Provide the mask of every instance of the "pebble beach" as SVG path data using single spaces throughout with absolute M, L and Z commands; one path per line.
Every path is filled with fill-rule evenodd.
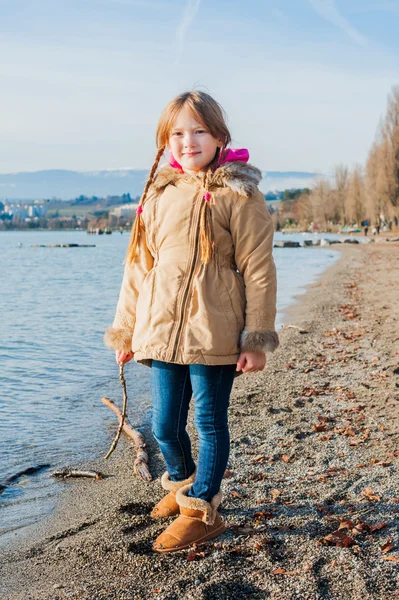
M 248 598 L 282 600 L 388 600 L 399 597 L 399 246 L 396 242 L 341 247 L 341 257 L 285 312 L 279 347 L 262 373 L 242 375 L 236 379 L 231 398 L 230 416 L 231 454 L 222 489 L 224 497 L 220 512 L 228 527 L 227 533 L 203 546 L 161 556 L 151 551 L 152 542 L 171 520 L 153 521 L 148 514 L 163 494 L 159 481 L 165 467 L 148 425 L 140 428 L 146 438 L 153 481 L 145 483 L 133 474 L 134 451 L 123 438 L 109 461 L 93 461 L 76 467 L 101 470 L 106 477 L 100 481 L 76 480 L 67 484 L 54 513 L 0 550 L 0 597 L 5 600 L 118 599 L 202 600 Z M 189 430 L 195 451 L 198 442 L 190 413 Z

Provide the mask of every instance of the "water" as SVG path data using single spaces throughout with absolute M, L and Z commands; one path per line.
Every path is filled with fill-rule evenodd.
M 0 495 L 0 540 L 12 532 L 38 520 L 53 508 L 62 484 L 48 476 L 51 470 L 102 456 L 107 450 L 115 432 L 116 418 L 102 403 L 100 399 L 104 394 L 120 402 L 121 395 L 118 371 L 113 352 L 104 347 L 102 339 L 105 327 L 112 323 L 123 270 L 122 262 L 128 242 L 128 235 L 89 236 L 84 232 L 15 232 L 0 232 L 0 249 L 2 260 L 0 299 L 3 311 L 0 327 L 0 483 L 14 474 L 34 465 L 51 465 L 34 475 L 21 477 Z M 274 250 L 279 282 L 278 305 L 280 322 L 281 312 L 305 286 L 315 280 L 320 273 L 337 258 L 338 253 L 327 248 L 285 249 Z M 130 405 L 129 416 L 132 423 L 138 425 L 148 418 L 150 391 L 150 369 L 132 362 L 125 370 Z M 63 243 L 96 244 L 96 248 L 32 248 L 31 244 Z M 276 234 L 276 239 L 302 240 L 303 236 Z
M 316 281 L 322 272 L 339 258 L 339 253 L 331 247 L 321 247 L 304 248 L 274 248 L 273 253 L 276 264 L 278 283 L 277 312 L 276 327 L 277 331 L 283 322 L 283 312 L 288 306 L 293 304 L 297 300 L 293 297 L 304 292 L 306 286 Z M 289 234 L 275 233 L 274 237 L 275 241 L 296 241 L 302 244 L 304 239 L 345 239 L 344 236 L 336 234 Z

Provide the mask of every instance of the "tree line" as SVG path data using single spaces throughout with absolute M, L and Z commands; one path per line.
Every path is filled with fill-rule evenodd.
M 399 214 L 399 86 L 394 86 L 389 94 L 386 113 L 379 123 L 374 141 L 369 151 L 365 165 L 357 164 L 352 170 L 343 164 L 336 165 L 331 177 L 318 178 L 312 190 L 305 189 L 294 197 L 284 196 L 280 211 L 280 219 L 306 227 L 313 223 L 327 231 L 332 225 L 353 226 L 368 225 L 374 227 L 385 225 L 398 227 Z

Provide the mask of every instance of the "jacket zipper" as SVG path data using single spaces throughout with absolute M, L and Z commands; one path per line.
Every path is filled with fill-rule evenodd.
M 183 327 L 184 321 L 184 315 L 189 292 L 193 275 L 197 260 L 198 252 L 199 230 L 199 218 L 201 210 L 201 203 L 198 203 L 200 207 L 198 212 L 196 226 L 196 231 L 194 253 L 191 265 L 190 266 L 188 278 L 186 283 L 186 287 L 184 291 L 180 314 L 180 320 L 176 335 L 172 353 L 170 360 L 171 362 L 175 361 L 178 345 Z M 202 198 L 202 191 L 201 193 L 201 200 Z

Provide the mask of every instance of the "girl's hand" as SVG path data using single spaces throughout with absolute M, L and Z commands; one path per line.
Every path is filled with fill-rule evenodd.
M 133 358 L 134 354 L 133 352 L 125 352 L 120 350 L 116 350 L 116 361 L 119 365 L 124 364 L 128 362 Z
M 241 370 L 245 373 L 250 373 L 257 372 L 263 370 L 266 364 L 266 356 L 264 352 L 245 352 L 240 354 L 237 364 L 236 371 L 241 371 Z

